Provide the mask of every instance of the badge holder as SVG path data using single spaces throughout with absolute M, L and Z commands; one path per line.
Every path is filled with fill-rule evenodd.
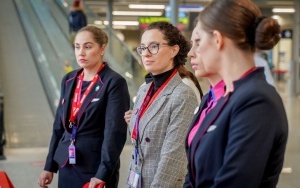
M 77 128 L 78 127 L 74 126 L 72 128 L 72 134 L 71 143 L 68 149 L 69 153 L 69 164 L 76 164 L 76 149 L 74 144 L 75 142 L 75 140 Z
M 131 170 L 128 178 L 128 182 L 127 180 L 128 186 L 129 184 L 131 188 L 138 188 L 142 187 L 140 185 L 140 180 L 141 182 L 140 177 L 141 177 L 139 172 L 137 171 L 135 171 Z
M 74 141 L 72 141 L 69 147 L 69 164 L 76 164 L 76 149 L 74 145 Z

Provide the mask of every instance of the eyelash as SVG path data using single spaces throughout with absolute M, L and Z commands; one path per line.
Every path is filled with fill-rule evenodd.
M 89 49 L 93 48 L 90 46 L 85 46 L 84 48 Z M 81 48 L 79 46 L 75 46 L 76 50 L 77 49 Z

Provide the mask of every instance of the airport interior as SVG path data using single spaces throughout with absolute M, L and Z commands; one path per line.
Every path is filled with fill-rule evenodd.
M 74 69 L 78 67 L 74 54 L 74 50 L 69 41 L 68 13 L 73 0 L 2 0 L 0 7 L 0 154 L 0 171 L 5 172 L 15 188 L 29 188 L 38 187 L 37 180 L 43 169 L 49 145 L 54 117 L 59 100 L 61 79 L 65 75 L 64 62 L 68 61 Z M 127 81 L 132 104 L 139 86 L 144 82 L 145 71 L 135 49 L 140 43 L 140 39 L 144 29 L 153 21 L 166 20 L 177 26 L 186 37 L 190 39 L 194 24 L 194 19 L 210 0 L 83 0 L 85 13 L 88 19 L 88 24 L 102 28 L 108 34 L 109 42 L 104 57 L 112 69 L 121 74 Z M 282 188 L 300 188 L 300 145 L 300 42 L 300 0 L 253 0 L 260 8 L 264 16 L 273 17 L 281 26 L 281 38 L 279 42 L 272 50 L 266 51 L 268 63 L 270 65 L 276 88 L 283 100 L 288 118 L 289 128 L 289 134 L 284 164 L 277 187 Z M 119 187 L 124 188 L 132 150 L 132 146 L 128 138 L 121 156 L 121 163 Z M 205 94 L 209 89 L 208 82 L 204 78 L 198 80 Z M 57 174 L 54 179 L 49 188 L 57 187 Z M 192 70 L 188 60 L 186 64 L 187 69 Z

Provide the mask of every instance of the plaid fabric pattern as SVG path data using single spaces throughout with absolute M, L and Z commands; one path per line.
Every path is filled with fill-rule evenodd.
M 140 155 L 142 162 L 141 166 L 142 186 L 144 188 L 152 187 L 169 188 L 173 188 L 182 187 L 187 170 L 187 160 L 185 150 L 185 140 L 188 129 L 192 119 L 194 110 L 197 106 L 197 99 L 192 89 L 183 83 L 179 75 L 177 73 L 149 108 L 141 119 L 139 128 L 140 140 Z M 146 84 L 140 88 L 133 111 L 140 107 L 146 94 L 150 84 Z M 130 131 L 133 129 L 136 118 L 136 114 L 133 114 L 131 118 Z M 130 169 L 134 169 L 134 166 L 132 165 Z M 135 162 L 132 159 L 132 164 Z

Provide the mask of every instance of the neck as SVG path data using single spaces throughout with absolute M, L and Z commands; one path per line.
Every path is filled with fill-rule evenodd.
M 220 74 L 224 81 L 226 85 L 226 94 L 233 91 L 234 89 L 233 82 L 240 79 L 244 73 L 255 66 L 254 62 L 253 55 L 252 53 L 246 53 L 242 52 L 239 50 L 230 50 L 223 59 L 224 59 Z
M 174 70 L 175 69 L 170 69 L 172 70 L 169 70 L 163 73 L 156 75 L 152 75 L 152 78 L 154 82 L 154 91 L 156 91 L 172 74 Z
M 84 76 L 83 80 L 86 81 L 91 81 L 98 72 L 98 71 L 100 67 L 100 65 L 101 67 L 103 63 L 101 63 L 97 64 L 97 65 L 90 69 L 84 68 L 83 71 Z
M 211 76 L 207 77 L 208 80 L 211 86 L 213 87 L 217 84 L 222 80 L 222 77 L 219 75 L 213 75 L 215 76 Z

